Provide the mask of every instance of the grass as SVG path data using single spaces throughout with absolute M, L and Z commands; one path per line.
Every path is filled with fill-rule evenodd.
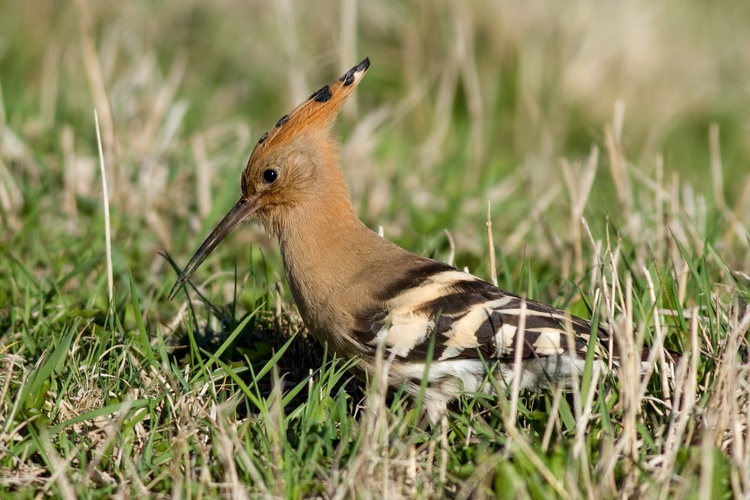
M 750 185 L 747 132 L 748 7 L 738 1 L 710 9 L 697 2 L 629 3 L 615 6 L 583 1 L 556 4 L 333 2 L 223 2 L 208 4 L 30 1 L 0 6 L 0 493 L 3 497 L 212 496 L 431 497 L 747 497 L 750 491 L 748 334 L 750 330 Z M 447 261 L 489 280 L 494 251 L 499 286 L 611 324 L 626 353 L 657 344 L 682 353 L 672 376 L 659 355 L 643 382 L 625 365 L 618 380 L 585 373 L 573 391 L 529 394 L 498 386 L 499 396 L 476 395 L 460 400 L 438 430 L 421 427 L 419 404 L 385 389 L 378 376 L 365 384 L 351 378 L 346 360 L 336 360 L 306 335 L 285 283 L 278 251 L 261 229 L 248 224 L 225 241 L 195 277 L 196 289 L 167 301 L 176 272 L 239 194 L 238 176 L 256 139 L 299 100 L 368 54 L 374 64 L 341 119 L 344 165 L 358 212 L 366 223 L 412 251 Z M 109 302 L 105 226 L 94 109 L 98 111 L 109 190 L 114 298 Z M 488 199 L 490 203 L 492 252 L 487 237 Z

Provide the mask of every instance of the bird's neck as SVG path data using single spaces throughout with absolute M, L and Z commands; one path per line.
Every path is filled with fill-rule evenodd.
M 379 237 L 367 228 L 356 216 L 348 195 L 336 194 L 327 195 L 291 210 L 277 232 L 285 269 L 291 285 L 306 291 L 323 288 L 337 288 L 351 279 L 353 274 L 359 270 L 366 255 L 364 255 Z
M 356 216 L 344 184 L 343 190 L 335 189 L 325 195 L 290 209 L 275 230 L 279 240 L 286 274 L 291 290 L 304 321 L 314 334 L 329 336 L 331 328 L 347 328 L 346 320 L 334 307 L 349 304 L 357 296 L 361 299 L 371 294 L 366 288 L 366 280 L 358 279 L 371 265 L 379 249 L 384 247 L 385 240 L 366 227 Z

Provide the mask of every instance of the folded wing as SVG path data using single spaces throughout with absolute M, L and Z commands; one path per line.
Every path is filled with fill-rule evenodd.
M 421 277 L 415 272 L 411 279 L 390 291 L 391 296 L 385 301 L 385 309 L 372 316 L 369 322 L 371 336 L 365 340 L 373 346 L 383 341 L 387 353 L 404 361 L 420 362 L 425 360 L 430 350 L 434 361 L 484 358 L 491 363 L 495 361 L 513 363 L 519 335 L 523 335 L 521 360 L 541 359 L 570 353 L 571 340 L 578 357 L 585 357 L 593 327 L 588 322 L 541 303 L 523 298 L 500 289 L 487 282 L 443 264 L 427 261 L 431 263 L 422 267 Z M 609 345 L 609 334 L 600 328 L 596 332 L 601 347 Z

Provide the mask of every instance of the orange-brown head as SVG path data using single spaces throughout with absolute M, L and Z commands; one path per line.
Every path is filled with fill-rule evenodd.
M 255 213 L 270 230 L 278 234 L 283 231 L 284 220 L 294 216 L 294 211 L 302 206 L 314 210 L 316 200 L 344 200 L 348 204 L 348 189 L 338 166 L 338 143 L 331 127 L 346 98 L 357 85 L 369 67 L 370 59 L 366 58 L 335 82 L 316 91 L 308 99 L 278 121 L 273 128 L 263 135 L 254 149 L 242 174 L 241 181 L 242 196 L 239 200 L 204 242 L 181 273 L 169 294 L 170 300 L 188 280 L 214 248 L 240 223 Z

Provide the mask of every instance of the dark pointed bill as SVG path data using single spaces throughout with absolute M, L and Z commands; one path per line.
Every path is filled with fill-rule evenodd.
M 176 294 L 192 276 L 205 259 L 222 240 L 240 223 L 247 218 L 258 208 L 257 201 L 257 196 L 250 199 L 241 198 L 227 214 L 207 238 L 200 247 L 183 270 L 172 288 L 168 297 L 171 301 Z

